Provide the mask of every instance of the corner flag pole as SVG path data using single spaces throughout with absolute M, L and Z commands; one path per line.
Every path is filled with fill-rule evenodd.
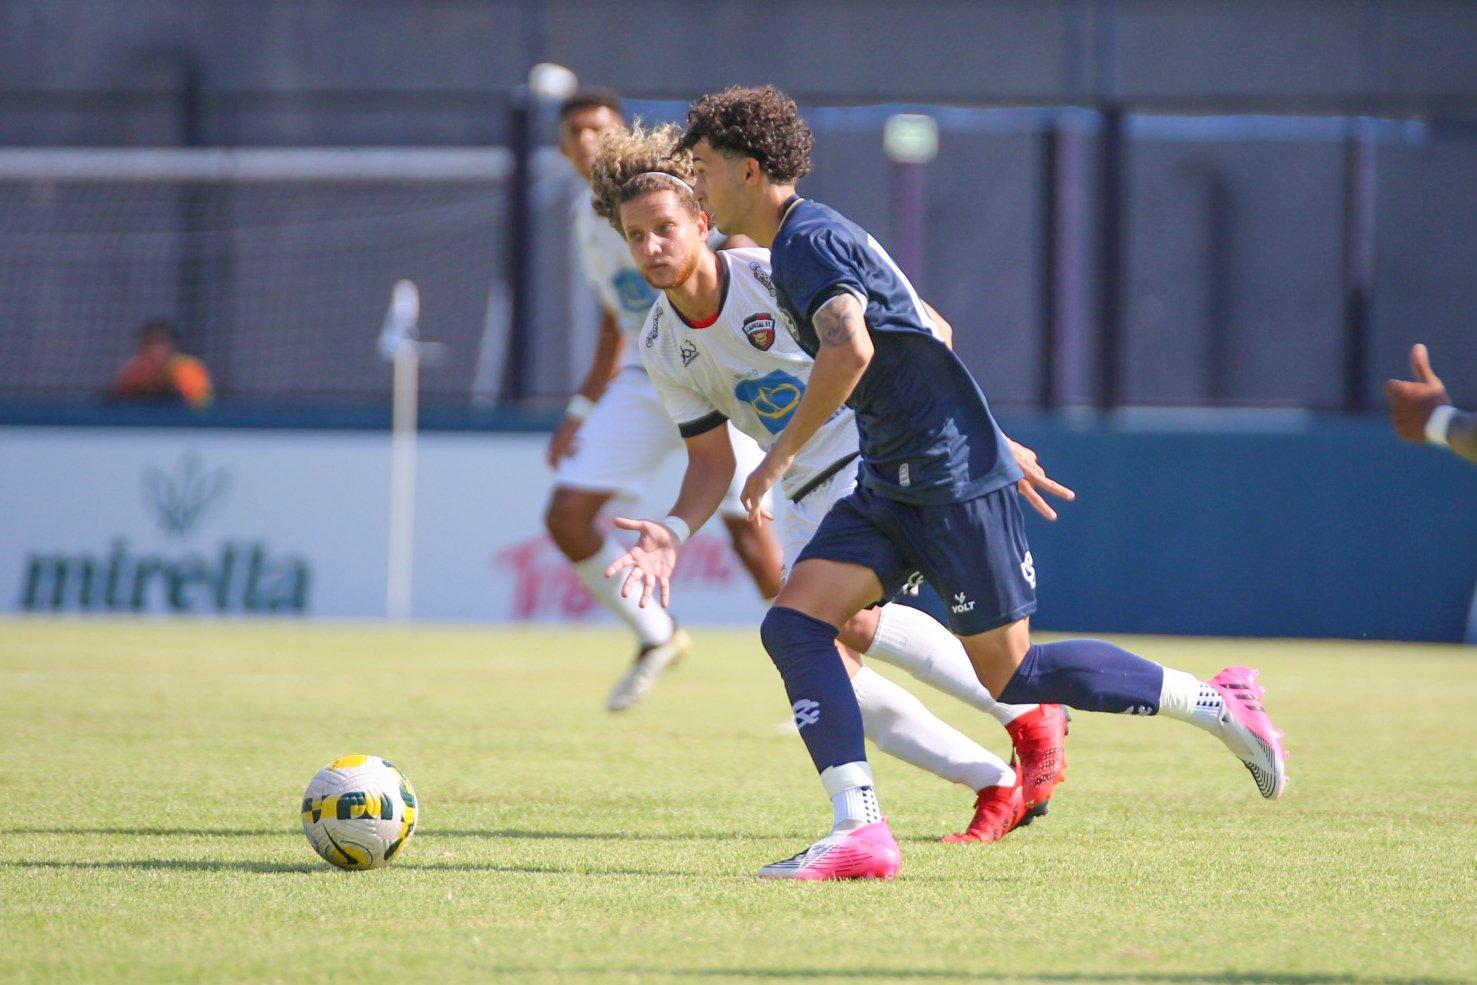
M 387 573 L 386 615 L 390 620 L 405 621 L 411 616 L 414 535 L 418 386 L 420 355 L 418 339 L 419 295 L 413 281 L 401 280 L 395 284 L 379 342 L 381 354 L 393 361 L 391 463 Z

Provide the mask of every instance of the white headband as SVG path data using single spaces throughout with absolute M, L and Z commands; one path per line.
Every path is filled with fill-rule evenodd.
M 666 172 L 654 171 L 648 171 L 636 175 L 629 179 L 627 185 L 639 178 L 651 176 L 667 179 L 674 182 L 694 198 L 696 198 L 695 191 L 686 181 L 675 175 Z

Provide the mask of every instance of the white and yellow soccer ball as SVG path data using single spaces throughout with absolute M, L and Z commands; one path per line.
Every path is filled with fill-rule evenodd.
M 302 803 L 302 823 L 307 839 L 322 858 L 340 868 L 353 870 L 383 867 L 402 853 L 416 828 L 419 807 L 411 783 L 397 767 L 377 755 L 352 755 L 336 759 L 317 773 L 307 787 Z

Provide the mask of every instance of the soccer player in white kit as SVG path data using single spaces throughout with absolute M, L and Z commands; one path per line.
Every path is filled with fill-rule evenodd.
M 683 444 L 633 350 L 632 340 L 656 296 L 635 267 L 621 237 L 595 214 L 585 198 L 574 209 L 574 234 L 586 274 L 598 293 L 604 311 L 597 348 L 584 382 L 568 405 L 564 420 L 549 441 L 547 460 L 557 477 L 544 519 L 549 534 L 593 596 L 630 627 L 638 642 L 637 658 L 611 691 L 606 704 L 611 711 L 623 710 L 646 696 L 658 675 L 687 652 L 692 641 L 664 609 L 639 607 L 635 599 L 623 598 L 603 573 L 623 551 L 600 526 L 600 512 L 615 495 L 639 496 L 648 479 Z M 779 548 L 771 532 L 749 525 L 738 495 L 743 479 L 763 456 L 751 438 L 732 432 L 733 453 L 740 464 L 722 508 L 732 545 L 766 600 L 779 591 Z M 588 88 L 575 93 L 560 106 L 560 149 L 584 179 L 588 180 L 601 135 L 624 124 L 619 96 L 609 90 Z
M 676 129 L 637 130 L 606 135 L 592 173 L 597 211 L 621 226 L 631 254 L 649 283 L 664 290 L 647 317 L 637 348 L 663 404 L 687 442 L 689 465 L 677 504 L 665 521 L 616 519 L 617 525 L 643 534 L 636 548 L 610 565 L 610 574 L 632 564 L 631 588 L 652 562 L 669 575 L 681 542 L 716 510 L 736 466 L 723 427 L 727 422 L 766 444 L 784 427 L 802 395 L 813 363 L 784 323 L 769 276 L 769 251 L 756 248 L 712 252 L 704 243 L 709 227 L 683 174 L 691 165 L 685 155 L 673 156 Z M 1042 714 L 1037 706 L 1000 707 L 978 681 L 962 647 L 947 629 L 917 609 L 893 603 L 861 613 L 842 633 L 842 655 L 861 709 L 865 733 L 884 751 L 977 792 L 976 813 L 967 831 L 946 840 L 994 842 L 1021 823 L 1027 811 L 1017 773 L 974 741 L 936 718 L 910 693 L 861 665 L 857 650 L 884 660 L 1004 721 Z M 787 570 L 830 507 L 855 487 L 859 438 L 850 412 L 842 408 L 803 449 L 781 484 L 789 503 L 782 520 L 781 538 Z M 658 588 L 663 607 L 669 600 L 668 581 L 646 579 L 639 596 L 644 604 Z M 797 726 L 806 728 L 808 708 L 793 708 Z

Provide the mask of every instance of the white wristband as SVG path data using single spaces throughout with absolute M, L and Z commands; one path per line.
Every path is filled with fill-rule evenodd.
M 662 521 L 662 525 L 669 529 L 675 536 L 679 544 L 684 544 L 691 536 L 690 526 L 680 517 L 673 515 L 669 515 Z
M 581 394 L 576 394 L 570 398 L 565 410 L 565 417 L 572 420 L 581 421 L 587 418 L 596 406 L 596 402 Z
M 1457 412 L 1456 408 L 1451 405 L 1443 405 L 1438 407 L 1432 412 L 1427 421 L 1424 430 L 1426 441 L 1432 444 L 1448 447 L 1448 437 L 1451 422 Z

